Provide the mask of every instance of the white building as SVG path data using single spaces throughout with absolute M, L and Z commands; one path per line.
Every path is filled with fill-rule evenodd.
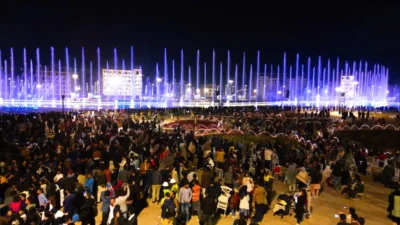
M 54 70 L 54 82 L 53 79 L 53 75 L 51 69 L 47 69 L 49 70 L 40 70 L 38 76 L 39 80 L 36 80 L 36 84 L 34 86 L 36 89 L 37 94 L 39 94 L 42 98 L 47 99 L 51 99 L 53 95 L 53 91 L 55 99 L 61 99 L 61 95 L 69 96 L 71 93 L 71 85 L 72 81 L 68 81 L 67 77 L 67 73 L 64 71 L 59 72 L 58 70 Z
M 143 78 L 142 69 L 126 70 L 103 69 L 102 72 L 103 92 L 101 93 L 105 96 L 119 96 L 123 97 L 134 96 L 134 98 L 141 98 L 142 94 Z

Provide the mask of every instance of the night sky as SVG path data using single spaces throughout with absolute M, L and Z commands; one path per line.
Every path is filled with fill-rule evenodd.
M 86 61 L 96 61 L 96 47 L 102 47 L 102 60 L 113 60 L 113 48 L 118 47 L 119 58 L 129 60 L 129 47 L 134 45 L 135 53 L 135 64 L 142 65 L 146 72 L 153 71 L 156 62 L 163 63 L 163 48 L 167 47 L 169 60 L 176 59 L 179 66 L 179 51 L 184 48 L 186 65 L 195 66 L 196 49 L 201 49 L 201 61 L 211 63 L 211 52 L 214 47 L 217 52 L 217 61 L 226 62 L 226 51 L 231 49 L 232 63 L 240 63 L 243 50 L 247 55 L 247 64 L 255 63 L 256 51 L 261 50 L 261 63 L 276 64 L 282 62 L 283 51 L 287 51 L 289 63 L 294 64 L 296 53 L 300 53 L 302 63 L 306 63 L 306 57 L 311 56 L 315 64 L 320 54 L 324 59 L 340 57 L 341 61 L 348 60 L 351 65 L 354 60 L 361 60 L 385 65 L 390 68 L 391 83 L 400 82 L 400 7 L 396 5 L 372 5 L 363 4 L 353 5 L 347 4 L 335 5 L 289 5 L 283 6 L 266 4 L 258 5 L 235 5 L 219 3 L 209 4 L 205 1 L 186 1 L 192 3 L 182 4 L 166 3 L 160 4 L 156 1 L 150 1 L 151 5 L 144 6 L 133 1 L 129 4 L 113 5 L 111 0 L 108 4 L 100 3 L 94 4 L 83 1 L 65 4 L 56 3 L 68 1 L 55 1 L 51 4 L 32 4 L 2 3 L 0 10 L 0 48 L 3 52 L 3 58 L 8 56 L 10 47 L 14 47 L 16 64 L 21 63 L 23 46 L 27 48 L 29 58 L 34 58 L 34 48 L 41 47 L 43 61 L 49 60 L 50 46 L 55 46 L 57 56 L 64 60 L 64 47 L 69 46 L 70 56 L 80 58 L 80 49 L 85 46 Z

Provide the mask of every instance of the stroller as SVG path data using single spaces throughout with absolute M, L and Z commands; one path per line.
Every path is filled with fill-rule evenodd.
M 282 194 L 278 196 L 277 202 L 273 209 L 274 215 L 280 215 L 282 219 L 285 215 L 287 215 L 292 216 L 293 206 L 294 198 L 289 194 Z

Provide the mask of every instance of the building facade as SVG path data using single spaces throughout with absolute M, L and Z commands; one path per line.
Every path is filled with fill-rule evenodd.
M 142 94 L 143 84 L 143 75 L 141 69 L 126 70 L 102 69 L 102 80 L 103 84 L 102 87 L 103 88 L 102 92 L 103 96 L 124 97 L 128 97 L 130 96 L 136 98 L 141 98 Z
M 54 99 L 61 99 L 61 95 L 70 96 L 71 94 L 71 81 L 68 81 L 67 77 L 71 77 L 64 71 L 55 70 L 53 76 L 53 72 L 50 68 L 49 70 L 40 70 L 38 75 L 36 75 L 38 79 L 33 87 L 36 88 L 36 92 L 41 98 L 46 99 L 52 99 L 54 94 Z

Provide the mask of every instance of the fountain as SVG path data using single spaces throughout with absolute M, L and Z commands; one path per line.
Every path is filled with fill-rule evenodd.
M 257 73 L 256 76 L 256 81 L 255 96 L 255 100 L 257 104 L 258 101 L 258 95 L 260 91 L 259 86 L 260 76 L 259 78 L 260 72 L 260 51 L 257 51 L 257 56 L 256 73 Z M 251 81 L 249 82 L 252 82 L 252 78 Z
M 81 85 L 82 96 L 80 97 L 85 98 L 86 96 L 86 84 L 85 79 L 86 81 L 85 60 L 85 52 L 83 46 L 82 49 L 82 62 L 81 75 L 82 87 Z
M 206 62 L 204 62 L 204 69 L 203 73 L 204 77 L 203 76 L 204 80 L 203 81 L 204 88 L 203 92 L 204 90 L 204 98 L 205 100 L 207 96 L 206 92 L 207 94 L 207 69 Z
M 211 94 L 212 98 L 211 99 L 213 104 L 215 101 L 215 91 L 212 91 L 215 90 L 216 90 L 215 81 L 215 62 L 216 58 L 215 60 L 216 54 L 215 56 L 215 51 L 213 48 L 212 61 L 212 88 L 213 89 L 209 91 L 213 92 Z
M 238 64 L 236 64 L 235 67 L 235 71 L 234 86 L 234 102 L 237 103 L 238 97 L 237 99 L 238 91 L 238 85 L 239 87 L 238 80 Z
M 161 76 L 158 62 L 153 73 L 143 79 L 143 91 L 138 99 L 134 90 L 137 86 L 134 81 L 137 70 L 134 65 L 134 53 L 132 45 L 130 51 L 130 66 L 123 58 L 118 56 L 117 48 L 113 48 L 113 64 L 111 70 L 127 71 L 120 74 L 131 74 L 132 93 L 122 94 L 122 88 L 117 81 L 114 85 L 113 94 L 102 96 L 103 88 L 102 73 L 104 69 L 110 70 L 109 60 L 101 61 L 101 49 L 97 48 L 97 59 L 87 58 L 89 64 L 86 65 L 85 49 L 81 47 L 81 59 L 79 64 L 75 57 L 71 68 L 69 48 L 65 48 L 64 58 L 56 58 L 56 48 L 50 47 L 50 61 L 48 65 L 42 64 L 40 48 L 35 49 L 35 59 L 30 59 L 27 49 L 22 49 L 22 66 L 14 65 L 14 51 L 11 47 L 8 55 L 4 55 L 5 51 L 0 51 L 0 98 L 3 106 L 10 105 L 28 107 L 61 107 L 61 96 L 66 95 L 67 107 L 105 107 L 114 108 L 117 101 L 117 107 L 135 107 L 135 103 L 159 107 L 192 105 L 199 106 L 211 106 L 216 101 L 229 103 L 229 106 L 252 105 L 282 105 L 286 104 L 297 105 L 323 106 L 344 104 L 348 106 L 357 105 L 366 105 L 377 106 L 399 104 L 395 102 L 387 103 L 389 70 L 381 64 L 370 64 L 365 61 L 346 61 L 336 58 L 336 67 L 332 59 L 323 59 L 321 55 L 313 60 L 309 57 L 303 62 L 299 54 L 295 54 L 295 61 L 291 62 L 287 60 L 289 56 L 284 52 L 282 63 L 275 65 L 261 62 L 261 51 L 256 51 L 256 60 L 246 67 L 246 53 L 243 53 L 241 65 L 234 61 L 230 51 L 226 51 L 226 59 L 219 59 L 219 68 L 216 68 L 216 50 L 212 50 L 211 62 L 201 60 L 200 50 L 196 51 L 195 73 L 196 77 L 192 80 L 191 71 L 192 65 L 185 64 L 183 48 L 180 52 L 180 68 L 175 68 L 175 59 L 168 60 L 167 49 L 164 47 L 163 70 Z M 345 96 L 346 102 L 340 102 L 340 96 Z M 210 71 L 207 71 L 207 63 L 211 63 Z M 216 74 L 216 69 L 219 69 L 219 79 Z M 94 98 L 98 101 L 89 101 L 88 98 Z M 176 72 L 180 72 L 180 76 L 176 77 Z M 23 67 L 22 71 L 14 70 Z M 168 66 L 172 68 L 170 73 Z
M 164 52 L 164 76 L 163 87 L 164 91 L 163 91 L 165 98 L 165 102 L 168 94 L 169 94 L 168 85 L 168 63 L 167 54 L 167 50 L 165 47 Z
M 200 88 L 200 51 L 198 50 L 197 49 L 196 65 L 196 93 L 195 91 L 196 96 L 200 94 L 199 92 Z

